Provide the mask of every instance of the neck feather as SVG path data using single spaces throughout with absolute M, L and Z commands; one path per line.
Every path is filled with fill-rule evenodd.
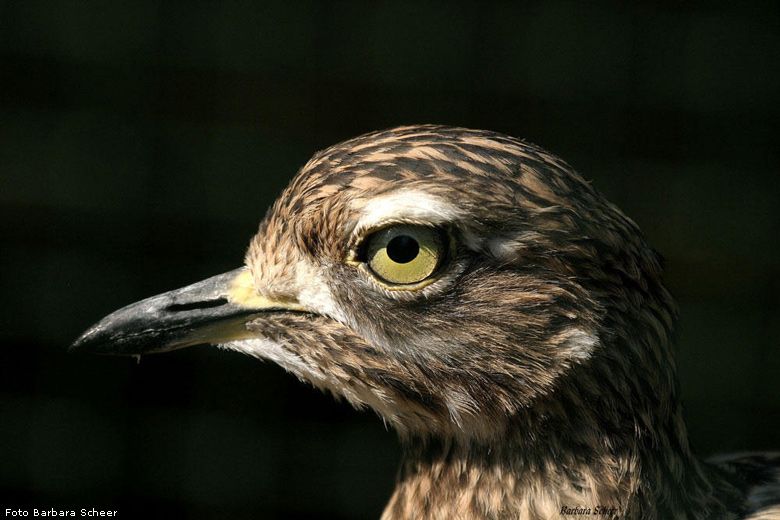
M 552 393 L 508 421 L 506 430 L 490 442 L 460 438 L 412 437 L 403 439 L 404 456 L 396 489 L 382 519 L 491 518 L 543 519 L 575 514 L 598 514 L 599 518 L 646 519 L 737 518 L 730 511 L 741 501 L 737 491 L 718 470 L 700 461 L 691 451 L 675 387 L 662 393 L 626 387 L 626 381 L 637 381 L 641 387 L 643 378 L 625 379 L 613 360 L 603 357 L 592 360 L 590 367 L 565 381 Z

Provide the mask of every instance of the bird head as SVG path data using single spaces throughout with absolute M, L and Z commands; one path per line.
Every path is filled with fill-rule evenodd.
M 207 342 L 277 363 L 293 374 L 360 407 L 371 407 L 402 435 L 430 434 L 488 438 L 501 434 L 515 417 L 566 388 L 587 389 L 605 367 L 616 371 L 647 370 L 649 380 L 661 378 L 670 360 L 651 337 L 670 336 L 674 311 L 660 280 L 660 262 L 635 225 L 561 160 L 531 144 L 496 133 L 437 126 L 410 126 L 363 135 L 315 154 L 268 211 L 247 251 L 243 268 L 129 306 L 106 317 L 76 340 L 73 349 L 138 356 Z

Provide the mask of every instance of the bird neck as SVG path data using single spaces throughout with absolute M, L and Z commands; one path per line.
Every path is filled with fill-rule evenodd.
M 661 403 L 632 403 L 618 395 L 601 392 L 586 380 L 572 380 L 510 420 L 505 431 L 489 442 L 460 437 L 441 438 L 422 436 L 403 439 L 404 455 L 396 490 L 383 515 L 383 520 L 417 518 L 556 518 L 580 514 L 619 519 L 734 518 L 727 513 L 738 501 L 737 491 L 718 471 L 699 460 L 690 449 L 679 403 L 674 399 Z
M 488 444 L 457 439 L 409 438 L 404 444 L 404 455 L 396 489 L 383 515 L 382 520 L 444 518 L 516 518 L 529 519 L 556 518 L 571 515 L 597 515 L 601 518 L 623 519 L 732 518 L 727 512 L 731 504 L 737 503 L 736 491 L 720 474 L 694 457 L 677 436 L 667 431 L 647 439 L 602 435 L 591 426 L 582 425 L 575 435 L 554 428 L 538 428 L 531 432 L 509 432 L 504 441 Z

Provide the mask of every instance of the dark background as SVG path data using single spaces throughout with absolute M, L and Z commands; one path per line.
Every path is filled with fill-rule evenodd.
M 692 439 L 701 453 L 780 448 L 779 248 L 780 98 L 780 16 L 777 2 L 644 2 L 391 2 L 203 1 L 50 2 L 21 0 L 0 2 L 0 340 L 0 508 L 114 508 L 126 519 L 162 511 L 179 518 L 377 518 L 391 491 L 399 453 L 394 437 L 371 412 L 357 413 L 302 384 L 273 365 L 203 346 L 135 361 L 131 359 L 66 355 L 65 347 L 90 324 L 122 305 L 237 267 L 264 211 L 312 152 L 363 132 L 407 123 L 440 123 L 496 130 L 529 139 L 563 157 L 636 220 L 667 261 L 667 281 L 683 309 L 679 366 Z

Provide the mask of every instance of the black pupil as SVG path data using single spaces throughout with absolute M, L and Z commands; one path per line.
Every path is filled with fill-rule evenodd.
M 407 235 L 399 235 L 390 240 L 386 247 L 387 254 L 390 259 L 396 263 L 405 264 L 415 259 L 420 251 L 419 243 L 413 238 Z

